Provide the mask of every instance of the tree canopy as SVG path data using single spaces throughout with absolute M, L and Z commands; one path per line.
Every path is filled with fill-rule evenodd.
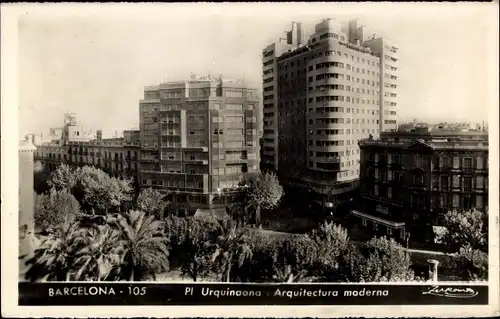
M 260 224 L 261 209 L 271 209 L 277 206 L 284 194 L 283 188 L 280 184 L 276 175 L 275 174 L 266 172 L 267 173 L 260 173 L 248 175 L 245 183 L 246 189 L 245 203 L 246 209 L 253 210 L 256 224 Z
M 72 194 L 65 190 L 56 191 L 54 188 L 47 194 L 40 194 L 35 196 L 35 224 L 43 230 L 50 232 L 64 223 L 73 221 L 76 218 L 80 211 L 80 206 L 78 202 Z
M 488 214 L 477 210 L 461 211 L 454 210 L 446 213 L 444 217 L 444 227 L 446 227 L 446 231 L 443 238 L 444 243 L 451 247 L 455 248 L 456 251 L 461 247 L 469 245 L 474 249 L 479 249 L 484 251 L 488 250 L 488 219 Z
M 96 211 L 102 214 L 107 212 L 112 209 L 116 210 L 120 208 L 123 203 L 132 199 L 131 195 L 133 191 L 131 184 L 132 180 L 111 177 L 103 171 L 94 167 L 88 166 L 73 168 L 67 165 L 62 164 L 53 172 L 49 181 L 49 185 L 57 190 L 64 190 L 74 195 L 84 209 L 88 211 Z
M 166 195 L 158 190 L 151 188 L 147 188 L 142 190 L 141 190 L 137 198 L 137 208 L 142 211 L 143 211 L 147 214 L 154 215 L 158 219 L 163 219 L 165 210 L 168 206 L 169 202 L 166 198 Z

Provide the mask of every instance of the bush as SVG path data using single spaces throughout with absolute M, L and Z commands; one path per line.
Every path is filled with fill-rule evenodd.
M 351 252 L 349 259 L 350 269 L 350 281 L 359 282 L 374 282 L 397 281 L 409 281 L 414 279 L 414 274 L 410 267 L 411 265 L 410 256 L 403 247 L 394 240 L 382 237 L 380 238 L 374 238 L 369 241 L 362 244 L 359 249 L 359 253 Z
M 456 270 L 459 276 L 460 280 L 468 281 L 487 280 L 488 278 L 488 255 L 482 251 L 477 249 L 473 249 L 470 245 L 467 245 L 462 247 L 456 255 L 455 254 L 451 263 Z

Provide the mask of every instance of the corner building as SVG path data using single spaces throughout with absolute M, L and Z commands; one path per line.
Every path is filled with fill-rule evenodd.
M 343 25 L 333 19 L 327 19 L 316 25 L 313 34 L 305 41 L 300 23 L 293 23 L 291 31 L 287 33 L 287 37 L 266 47 L 263 52 L 263 96 L 264 126 L 262 146 L 262 169 L 276 171 L 285 186 L 304 188 L 311 191 L 312 198 L 325 208 L 332 207 L 337 203 L 348 202 L 352 192 L 358 187 L 360 153 L 357 141 L 370 136 L 379 136 L 381 131 L 395 129 L 397 86 L 396 47 L 381 37 L 364 41 L 363 27 L 358 27 L 356 20 Z M 391 67 L 390 74 L 386 72 L 386 65 Z M 386 57 L 393 64 L 384 64 Z M 385 88 L 389 84 L 391 90 Z
M 446 212 L 452 210 L 463 211 L 473 209 L 488 211 L 488 135 L 486 131 L 465 131 L 422 128 L 408 132 L 383 132 L 379 139 L 366 139 L 359 142 L 361 149 L 361 199 L 359 207 L 351 212 L 354 218 L 358 220 L 367 233 L 392 236 L 403 241 L 408 231 L 411 235 L 411 240 L 419 242 L 433 242 L 434 226 L 442 226 L 443 217 Z
M 140 101 L 140 119 L 141 167 L 139 180 L 141 188 L 150 187 L 165 190 L 169 195 L 171 203 L 170 211 L 174 211 L 180 214 L 193 214 L 199 209 L 223 208 L 227 203 L 232 201 L 238 185 L 243 179 L 246 173 L 257 172 L 259 168 L 259 146 L 258 121 L 261 98 L 258 89 L 243 82 L 218 78 L 193 76 L 189 81 L 171 82 L 144 88 L 144 99 Z

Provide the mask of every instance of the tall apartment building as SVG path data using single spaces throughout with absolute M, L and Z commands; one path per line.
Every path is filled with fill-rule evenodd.
M 386 132 L 382 133 L 379 139 L 367 139 L 360 141 L 361 153 L 361 200 L 357 209 L 352 211 L 352 215 L 358 219 L 368 232 L 404 239 L 406 233 L 410 231 L 412 241 L 430 241 L 434 238 L 432 226 L 442 226 L 443 214 L 450 210 L 464 210 L 475 209 L 487 211 L 488 203 L 488 132 L 483 130 L 465 131 L 461 130 L 417 128 L 410 131 Z
M 260 95 L 257 87 L 250 86 L 242 81 L 234 81 L 218 78 L 193 76 L 189 81 L 171 82 L 144 88 L 144 99 L 140 101 L 141 162 L 140 181 L 141 187 L 152 187 L 166 190 L 170 195 L 171 205 L 170 209 L 181 213 L 192 213 L 199 209 L 221 208 L 232 199 L 232 191 L 244 177 L 245 173 L 259 171 L 259 148 L 258 121 L 260 105 Z
M 371 136 L 378 136 L 381 131 L 395 129 L 397 86 L 396 47 L 383 38 L 374 38 L 364 41 L 363 27 L 352 21 L 345 25 L 331 19 L 326 19 L 315 26 L 314 33 L 305 40 L 300 23 L 294 23 L 286 38 L 267 46 L 262 52 L 263 66 L 263 95 L 264 127 L 262 143 L 262 169 L 275 170 L 285 186 L 295 186 L 311 190 L 316 200 L 326 207 L 331 207 L 336 202 L 349 200 L 350 192 L 358 186 L 360 150 L 357 144 L 358 140 Z

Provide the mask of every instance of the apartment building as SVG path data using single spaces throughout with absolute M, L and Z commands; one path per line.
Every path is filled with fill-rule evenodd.
M 357 141 L 370 136 L 378 137 L 381 131 L 395 129 L 397 86 L 396 46 L 389 44 L 386 39 L 373 37 L 365 41 L 362 27 L 354 21 L 344 24 L 332 19 L 326 19 L 315 26 L 314 32 L 305 40 L 300 23 L 294 23 L 286 38 L 267 46 L 263 51 L 263 93 L 264 127 L 262 143 L 262 169 L 275 170 L 284 185 L 312 190 L 313 200 L 326 207 L 332 207 L 338 203 L 349 201 L 351 192 L 358 187 L 360 153 Z
M 102 131 L 98 130 L 95 134 L 90 134 L 82 125 L 78 125 L 75 114 L 65 114 L 65 120 L 60 137 L 47 142 L 38 143 L 35 136 L 27 136 L 36 147 L 35 156 L 34 154 L 35 161 L 50 170 L 53 170 L 63 163 L 73 166 L 83 166 L 87 165 L 94 166 L 103 170 L 112 176 L 132 177 L 136 181 L 138 176 L 140 147 L 139 142 L 139 130 L 130 130 L 124 131 L 124 137 L 120 138 L 102 138 Z
M 417 128 L 410 131 L 394 132 L 383 132 L 379 139 L 365 139 L 359 142 L 361 150 L 361 192 L 362 200 L 359 207 L 351 213 L 368 231 L 404 239 L 406 233 L 410 232 L 412 241 L 430 242 L 433 237 L 433 226 L 441 226 L 444 213 L 450 210 L 464 210 L 475 209 L 487 211 L 488 207 L 488 133 L 483 130 L 468 131 L 440 129 Z
M 200 77 L 193 75 L 188 81 L 171 82 L 144 88 L 144 99 L 140 101 L 140 128 L 141 156 L 140 183 L 141 187 L 152 187 L 165 190 L 169 195 L 171 203 L 170 209 L 180 214 L 193 213 L 200 209 L 221 208 L 233 199 L 233 195 L 246 173 L 259 171 L 259 148 L 258 121 L 261 98 L 257 87 L 238 81 L 209 77 Z

